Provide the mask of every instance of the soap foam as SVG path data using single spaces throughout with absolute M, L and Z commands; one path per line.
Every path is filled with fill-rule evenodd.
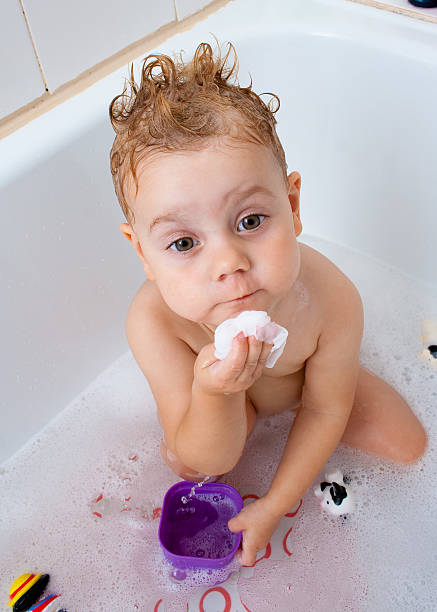
M 152 610 L 161 598 L 167 611 L 185 610 L 190 594 L 201 585 L 207 586 L 227 577 L 228 571 L 239 569 L 236 561 L 218 577 L 200 571 L 180 583 L 171 580 L 171 567 L 164 559 L 157 536 L 160 509 L 165 492 L 177 479 L 160 458 L 161 433 L 151 393 L 131 355 L 126 353 L 85 390 L 56 419 L 1 468 L 0 543 L 0 600 L 6 603 L 10 586 L 21 573 L 38 571 L 51 573 L 50 590 L 62 593 L 70 611 L 80 612 L 112 610 Z M 425 457 L 413 466 L 401 466 L 340 445 L 322 472 L 338 467 L 349 478 L 355 494 L 356 512 L 344 519 L 322 513 L 311 489 L 306 495 L 291 537 L 292 556 L 281 561 L 264 560 L 256 565 L 254 578 L 239 577 L 241 599 L 249 609 L 351 610 L 361 612 L 379 610 L 435 612 L 437 605 L 435 511 L 437 498 L 436 437 L 437 371 L 422 359 L 421 322 L 437 315 L 437 293 L 380 263 L 334 245 L 307 237 L 305 241 L 332 259 L 357 285 L 365 303 L 365 326 L 361 363 L 399 389 L 429 431 L 429 446 Z M 258 420 L 239 465 L 222 479 L 237 488 L 242 495 L 264 495 L 277 468 L 293 416 L 290 412 Z

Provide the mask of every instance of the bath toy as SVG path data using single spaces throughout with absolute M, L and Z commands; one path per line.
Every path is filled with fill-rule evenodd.
M 413 5 L 414 6 L 421 8 L 433 8 L 437 7 L 437 0 L 409 0 L 409 3 Z
M 195 483 L 188 481 L 181 481 L 170 487 L 164 497 L 158 533 L 160 543 L 165 557 L 176 570 L 199 569 L 212 570 L 224 568 L 232 561 L 241 542 L 241 533 L 236 534 L 230 531 L 227 526 L 228 521 L 242 510 L 243 502 L 239 493 L 229 485 L 217 482 L 205 483 L 200 490 L 184 504 L 181 497 L 186 497 Z
M 437 368 L 437 320 L 429 319 L 425 319 L 422 323 L 422 339 L 423 349 L 420 356 L 431 364 L 431 366 Z
M 336 470 L 325 474 L 325 481 L 321 482 L 314 490 L 315 495 L 321 500 L 320 504 L 321 508 L 336 516 L 350 513 L 354 511 L 355 507 L 353 496 L 351 490 L 344 482 L 343 475 L 339 470 Z
M 13 612 L 24 612 L 28 611 L 39 612 L 67 612 L 63 606 L 58 594 L 50 594 L 39 600 L 47 585 L 50 578 L 49 574 L 39 574 L 27 573 L 22 575 L 15 580 L 10 589 L 9 600 L 9 606 L 13 608 Z
M 224 321 L 216 328 L 214 340 L 215 348 L 215 356 L 219 359 L 224 359 L 231 349 L 233 338 L 242 331 L 245 336 L 255 335 L 257 339 L 274 343 L 266 362 L 266 367 L 272 368 L 283 353 L 288 335 L 288 331 L 283 327 L 273 322 L 265 311 L 253 311 L 244 311 L 234 318 L 230 318 Z
M 12 607 L 14 612 L 19 612 L 28 610 L 30 606 L 36 602 L 45 589 L 49 581 L 50 577 L 48 574 L 40 574 L 26 573 L 28 574 L 23 574 L 11 585 L 9 596 L 9 606 Z
M 40 600 L 30 608 L 29 607 L 29 612 L 67 612 L 66 608 L 64 608 L 61 599 L 57 599 L 61 596 L 58 594 L 51 594 Z

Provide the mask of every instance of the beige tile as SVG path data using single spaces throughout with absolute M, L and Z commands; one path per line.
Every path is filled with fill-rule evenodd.
M 209 4 L 210 4 L 211 0 L 175 0 L 176 7 L 178 19 L 181 20 L 198 11 Z
M 417 7 L 409 3 L 408 0 L 379 0 L 381 4 L 386 5 L 392 7 L 401 8 L 410 11 L 416 12 L 420 14 L 430 16 L 437 17 L 437 8 L 427 9 Z
M 351 0 L 351 1 L 375 7 L 381 9 L 401 14 L 426 21 L 434 22 L 437 23 L 437 8 L 428 9 L 417 7 L 409 3 L 408 0 Z
M 23 0 L 38 53 L 50 91 L 69 81 L 96 64 L 168 23 L 175 20 L 174 0 L 129 0 L 122 2 L 115 0 L 77 0 L 73 2 L 65 0 Z
M 43 94 L 45 90 L 44 85 L 23 15 L 20 7 L 19 0 L 3 0 L 2 5 L 0 24 L 0 56 L 2 60 L 0 64 L 0 80 L 3 90 L 3 94 L 0 98 L 0 118 L 11 113 Z

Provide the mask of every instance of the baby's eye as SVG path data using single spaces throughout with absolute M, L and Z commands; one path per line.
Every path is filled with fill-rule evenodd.
M 194 240 L 190 237 L 183 237 L 174 242 L 170 245 L 169 246 L 170 249 L 177 250 L 177 251 L 182 252 L 190 250 L 194 245 Z M 174 245 L 174 249 L 173 248 Z
M 246 230 L 250 230 L 254 229 L 260 225 L 265 216 L 256 214 L 252 214 L 243 218 L 238 225 L 237 229 L 240 231 L 244 229 Z

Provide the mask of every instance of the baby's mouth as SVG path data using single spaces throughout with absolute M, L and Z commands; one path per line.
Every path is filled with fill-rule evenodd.
M 258 290 L 257 290 L 253 292 L 228 301 L 227 303 L 237 303 L 242 302 L 250 298 L 256 294 Z

